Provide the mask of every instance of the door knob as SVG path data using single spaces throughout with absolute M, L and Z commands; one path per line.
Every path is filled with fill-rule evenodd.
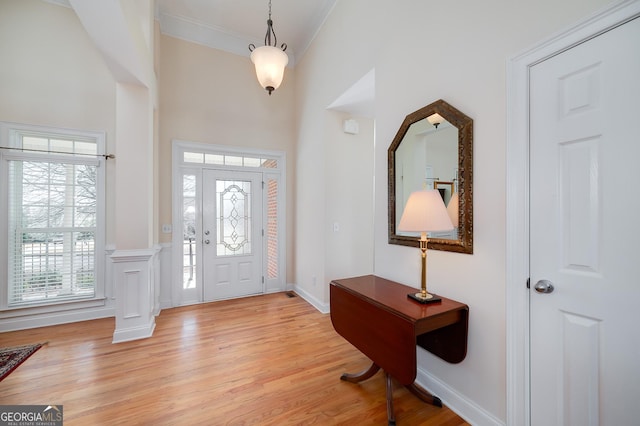
M 204 240 L 205 245 L 206 244 L 210 244 L 210 240 L 209 239 L 205 239 L 207 240 Z
M 551 281 L 547 280 L 540 280 L 535 284 L 534 289 L 539 293 L 551 293 L 554 291 L 554 287 Z
M 204 233 L 205 235 L 209 235 L 210 233 L 209 229 L 208 231 L 207 229 Z

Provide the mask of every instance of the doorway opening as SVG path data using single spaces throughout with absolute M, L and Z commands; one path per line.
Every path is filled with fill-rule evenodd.
M 506 285 L 507 365 L 507 424 L 531 425 L 531 387 L 530 290 L 527 284 L 530 273 L 530 190 L 529 173 L 530 155 L 529 151 L 530 131 L 530 75 L 532 67 L 567 50 L 586 42 L 640 16 L 640 1 L 616 4 L 588 18 L 550 40 L 546 40 L 520 55 L 511 58 L 507 72 L 509 106 L 507 141 L 507 204 Z
M 285 154 L 281 152 L 173 141 L 173 216 L 172 253 L 173 263 L 172 306 L 178 306 L 285 290 L 285 199 Z

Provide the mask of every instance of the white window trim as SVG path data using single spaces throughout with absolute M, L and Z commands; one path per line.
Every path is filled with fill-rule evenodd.
M 182 175 L 187 174 L 195 174 L 201 177 L 202 169 L 230 170 L 263 172 L 263 179 L 278 179 L 278 185 L 278 250 L 278 276 L 281 281 L 282 291 L 286 289 L 286 176 L 286 155 L 285 151 L 259 149 L 193 142 L 175 139 L 172 142 L 172 278 L 172 283 L 171 293 L 173 306 L 178 306 L 182 304 L 176 283 L 182 283 L 183 279 L 182 265 L 181 261 L 182 257 Z M 183 162 L 184 152 L 193 152 L 218 155 L 230 155 L 268 158 L 277 160 L 277 168 L 244 167 Z M 267 281 L 266 261 L 263 260 L 263 268 L 262 272 L 265 277 L 265 292 L 269 292 L 269 287 Z M 266 224 L 266 208 L 263 212 L 263 223 Z M 201 265 L 201 259 L 196 258 L 197 264 Z M 267 251 L 263 250 L 263 258 Z M 196 235 L 200 234 L 196 229 Z
M 53 301 L 48 304 L 8 307 L 8 285 L 7 276 L 0 279 L 5 284 L 0 286 L 0 319 L 23 317 L 35 315 L 46 315 L 52 313 L 105 306 L 106 302 L 105 289 L 105 230 L 106 226 L 105 199 L 106 188 L 105 181 L 106 159 L 100 155 L 104 155 L 106 143 L 106 133 L 6 122 L 0 122 L 0 147 L 16 148 L 15 136 L 32 132 L 50 136 L 57 135 L 64 137 L 71 137 L 95 139 L 97 146 L 97 156 L 53 154 L 14 150 L 0 149 L 0 181 L 8 183 L 8 160 L 41 160 L 62 161 L 75 164 L 93 164 L 98 166 L 96 186 L 98 190 L 97 195 L 95 250 L 94 266 L 95 270 L 95 297 L 86 299 Z M 4 274 L 8 273 L 8 264 L 9 252 L 8 243 L 8 184 L 0 185 L 0 242 L 0 269 Z

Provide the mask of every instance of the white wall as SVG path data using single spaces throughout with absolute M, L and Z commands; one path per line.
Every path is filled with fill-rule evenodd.
M 459 401 L 473 408 L 474 424 L 501 424 L 506 417 L 505 358 L 505 136 L 506 121 L 505 66 L 507 58 L 560 30 L 605 5 L 607 0 L 583 0 L 514 2 L 505 0 L 441 2 L 417 0 L 351 0 L 339 2 L 296 69 L 297 150 L 298 190 L 296 201 L 296 283 L 305 291 L 326 303 L 328 279 L 324 272 L 332 269 L 326 251 L 332 231 L 325 225 L 331 222 L 324 207 L 334 202 L 332 194 L 324 191 L 327 174 L 335 160 L 325 141 L 324 108 L 350 85 L 372 68 L 376 70 L 375 221 L 375 274 L 419 287 L 419 256 L 415 248 L 388 245 L 387 240 L 387 148 L 406 115 L 438 99 L 443 99 L 474 119 L 474 255 L 434 251 L 429 252 L 429 287 L 435 292 L 470 305 L 470 327 L 467 358 L 459 365 L 451 365 L 419 349 L 419 366 L 457 395 Z M 323 285 L 319 288 L 312 285 L 313 275 Z M 340 178 L 347 183 L 351 176 L 345 171 Z
M 160 223 L 171 223 L 170 144 L 171 138 L 286 150 L 288 155 L 288 278 L 322 303 L 328 303 L 328 281 L 336 274 L 360 274 L 360 270 L 335 257 L 332 247 L 371 251 L 377 275 L 418 286 L 419 267 L 416 249 L 387 245 L 387 148 L 405 115 L 441 97 L 474 119 L 474 255 L 430 251 L 429 285 L 432 290 L 470 305 L 469 349 L 466 361 L 452 366 L 426 353 L 420 353 L 420 366 L 487 414 L 482 419 L 505 420 L 505 326 L 504 322 L 505 256 L 505 59 L 607 4 L 608 0 L 548 0 L 517 2 L 504 0 L 441 2 L 418 0 L 339 0 L 325 25 L 294 71 L 287 70 L 283 85 L 270 97 L 257 88 L 249 60 L 162 36 L 160 60 Z M 0 0 L 0 120 L 106 131 L 108 152 L 113 148 L 115 121 L 115 84 L 108 70 L 72 10 L 34 0 Z M 342 246 L 333 233 L 332 222 L 342 213 L 333 209 L 347 198 L 343 192 L 328 190 L 352 179 L 355 171 L 338 163 L 334 129 L 326 107 L 369 70 L 376 68 L 376 84 L 374 241 L 370 245 Z M 107 242 L 114 239 L 114 207 L 107 207 Z M 113 206 L 113 170 L 107 166 L 107 206 Z M 338 220 L 344 230 L 358 220 L 353 216 Z M 358 170 L 364 180 L 367 170 Z
M 106 132 L 106 153 L 115 153 L 115 82 L 100 53 L 95 47 L 72 9 L 46 3 L 40 0 L 0 0 L 0 121 L 4 121 L 72 129 Z M 78 321 L 114 315 L 114 305 L 110 263 L 107 257 L 105 276 L 105 293 L 107 297 L 104 306 L 73 309 L 56 313 L 27 315 L 4 320 L 2 326 L 4 330 L 35 327 L 64 322 Z M 115 237 L 114 202 L 115 163 L 111 160 L 106 161 L 106 242 L 112 244 Z M 0 283 L 6 284 L 6 270 L 0 268 Z M 0 178 L 0 185 L 5 185 L 5 181 Z
M 100 54 L 88 37 L 73 10 L 36 0 L 0 0 L 0 120 L 14 122 L 75 129 L 106 131 L 106 152 L 114 153 L 115 115 L 115 83 Z M 107 161 L 107 241 L 112 242 L 114 237 L 113 202 L 114 163 Z
M 321 304 L 328 304 L 328 284 L 330 280 L 326 273 L 334 270 L 334 265 L 327 265 L 326 256 L 327 239 L 332 238 L 331 219 L 327 214 L 325 207 L 338 201 L 326 189 L 327 173 L 333 170 L 332 155 L 330 139 L 332 134 L 326 123 L 326 108 L 375 67 L 373 57 L 377 49 L 374 22 L 368 17 L 351 22 L 357 16 L 361 17 L 360 12 L 369 10 L 369 3 L 357 1 L 343 1 L 338 4 L 303 58 L 296 66 L 295 110 L 297 115 L 296 154 L 297 186 L 295 201 L 296 220 L 295 225 L 295 257 L 296 261 L 295 282 L 301 290 L 317 300 Z M 353 174 L 353 170 L 343 169 L 331 178 L 338 181 L 349 182 Z M 358 250 L 373 252 L 373 245 L 366 247 L 363 243 Z
M 181 40 L 162 34 L 156 42 L 160 42 L 159 55 L 159 186 L 160 190 L 159 215 L 160 224 L 172 224 L 171 157 L 171 143 L 174 138 L 186 141 L 252 148 L 285 151 L 287 159 L 287 282 L 293 281 L 293 234 L 295 179 L 294 107 L 293 98 L 295 75 L 291 69 L 286 69 L 282 85 L 270 96 L 258 83 L 248 49 L 245 57 L 235 55 Z M 164 243 L 170 242 L 171 234 L 160 234 L 160 241 Z
M 349 114 L 327 111 L 325 115 L 325 144 L 326 156 L 332 161 L 325 161 L 325 199 L 331 201 L 324 204 L 326 222 L 324 228 L 327 234 L 325 250 L 325 265 L 324 274 L 326 282 L 349 275 L 364 275 L 373 273 L 373 231 L 373 189 L 374 123 L 372 119 L 361 117 L 353 117 Z M 359 130 L 358 134 L 348 134 L 343 132 L 343 123 L 344 119 L 354 119 L 358 124 Z M 328 287 L 318 280 L 315 285 L 328 293 Z M 322 300 L 328 300 L 328 294 L 324 294 Z M 305 191 L 303 186 L 299 191 Z

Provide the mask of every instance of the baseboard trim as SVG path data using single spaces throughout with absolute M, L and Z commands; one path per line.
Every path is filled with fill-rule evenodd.
M 95 309 L 85 309 L 76 311 L 54 312 L 47 314 L 42 314 L 31 316 L 7 318 L 2 319 L 0 326 L 0 332 L 5 332 L 29 329 L 51 326 L 105 318 L 115 317 L 115 308 L 111 306 Z
M 299 286 L 295 284 L 289 284 L 286 288 L 293 288 L 293 291 L 313 306 L 319 311 L 324 314 L 330 313 L 330 308 L 329 304 L 322 302 Z
M 116 330 L 113 334 L 113 338 L 112 343 L 120 343 L 135 340 L 141 339 L 148 338 L 152 336 L 155 328 L 155 319 L 150 322 L 152 323 L 142 326 Z
M 478 405 L 425 370 L 418 367 L 417 374 L 416 383 L 434 395 L 438 396 L 442 400 L 443 404 L 449 408 L 469 423 L 473 425 L 492 426 L 504 426 L 505 424 L 497 418 L 483 409 Z

